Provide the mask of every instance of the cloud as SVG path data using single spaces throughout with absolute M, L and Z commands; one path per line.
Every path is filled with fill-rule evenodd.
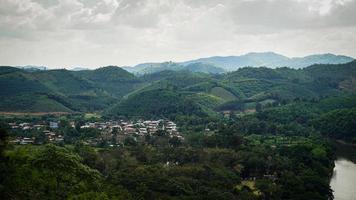
M 355 42 L 356 32 L 356 0 L 0 0 L 0 64 L 20 65 L 29 64 L 49 65 L 53 67 L 75 65 L 86 65 L 94 67 L 109 64 L 125 65 L 148 61 L 183 60 L 203 56 L 236 54 L 245 53 L 249 51 L 275 51 L 293 56 L 297 56 L 312 53 L 328 52 L 356 56 Z

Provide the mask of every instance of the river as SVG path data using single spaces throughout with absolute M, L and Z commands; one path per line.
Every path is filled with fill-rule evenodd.
M 334 192 L 333 191 L 334 196 L 334 200 L 356 200 L 356 149 L 351 146 L 347 145 L 338 144 L 336 145 L 337 153 L 337 158 L 335 161 L 335 166 L 332 178 L 330 184 L 331 188 Z

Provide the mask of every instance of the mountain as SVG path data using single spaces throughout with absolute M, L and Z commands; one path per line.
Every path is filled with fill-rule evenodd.
M 121 67 L 124 69 L 132 73 L 140 76 L 146 74 L 150 74 L 162 71 L 169 70 L 175 71 L 186 70 L 194 72 L 199 72 L 211 74 L 220 74 L 229 71 L 234 71 L 240 68 L 249 66 L 252 67 L 260 67 L 262 66 L 270 68 L 286 67 L 295 68 L 304 68 L 314 64 L 340 64 L 350 62 L 355 59 L 349 57 L 340 55 L 328 54 L 317 54 L 304 57 L 297 57 L 291 58 L 272 52 L 264 52 L 260 53 L 250 53 L 239 56 L 218 56 L 203 58 L 177 63 L 169 61 L 170 62 L 154 63 L 144 63 L 131 67 Z
M 294 68 L 302 68 L 315 64 L 341 64 L 350 62 L 355 59 L 347 56 L 330 54 L 331 53 L 328 54 L 319 54 L 302 57 L 291 58 L 290 61 L 280 65 L 288 66 Z
M 263 66 L 271 68 L 283 67 L 298 68 L 303 68 L 315 64 L 340 64 L 350 62 L 355 59 L 349 57 L 340 55 L 328 54 L 324 54 L 312 55 L 304 57 L 299 57 L 291 58 L 278 54 L 271 52 L 265 52 L 261 53 L 249 53 L 244 55 L 238 56 L 225 56 L 227 57 L 220 56 L 210 57 L 187 61 L 181 64 L 186 65 L 193 63 L 206 63 L 214 65 L 218 67 L 222 68 L 227 71 L 233 71 L 239 68 L 249 66 L 254 67 L 258 67 Z
M 193 72 L 198 72 L 210 74 L 220 74 L 225 72 L 225 70 L 223 68 L 217 67 L 214 65 L 206 63 L 196 62 L 198 63 L 192 63 L 187 65 L 182 68 L 182 70 L 185 70 Z
M 225 56 L 227 57 L 217 56 L 205 58 L 202 58 L 194 60 L 187 61 L 182 63 L 184 65 L 188 65 L 188 64 L 200 62 L 201 63 L 206 63 L 214 65 L 222 68 L 228 71 L 232 71 L 237 69 L 241 67 L 250 66 L 256 67 L 261 66 L 265 66 L 288 60 L 288 58 L 284 56 L 270 52 L 265 52 L 267 53 L 249 53 L 244 55 L 238 56 Z
M 181 69 L 184 67 L 176 63 L 169 61 L 170 62 L 156 63 L 145 63 L 139 64 L 133 67 L 124 67 L 122 68 L 134 74 L 138 75 L 149 74 L 167 70 L 172 70 L 176 71 Z
M 162 63 L 145 63 L 137 65 L 133 67 L 123 67 L 123 69 L 140 76 L 140 75 L 156 73 L 158 72 L 170 70 L 171 71 L 184 71 L 199 72 L 211 74 L 218 74 L 223 73 L 226 71 L 225 70 L 214 65 L 206 63 L 200 63 L 198 62 L 185 65 L 182 65 L 178 63 L 170 62 L 164 62 Z
M 145 75 L 139 78 L 147 84 L 143 87 L 130 93 L 111 110 L 108 112 L 112 115 L 137 116 L 158 116 L 155 110 L 170 110 L 170 113 L 160 112 L 159 117 L 168 117 L 174 119 L 182 115 L 178 108 L 187 109 L 189 103 L 194 112 L 183 111 L 189 115 L 195 112 L 200 115 L 212 116 L 216 115 L 218 111 L 232 110 L 240 112 L 246 110 L 253 110 L 258 103 L 263 105 L 276 102 L 281 102 L 291 100 L 298 98 L 309 99 L 316 99 L 321 96 L 338 95 L 356 92 L 356 61 L 344 64 L 318 64 L 299 70 L 284 67 L 275 69 L 264 67 L 247 67 L 241 68 L 236 71 L 220 75 L 215 75 L 185 71 L 164 71 Z
M 25 66 L 18 66 L 16 67 L 27 71 L 34 71 L 43 70 L 47 70 L 47 67 L 43 66 L 27 65 Z
M 77 71 L 90 70 L 89 68 L 81 67 L 74 67 L 69 70 L 73 71 Z

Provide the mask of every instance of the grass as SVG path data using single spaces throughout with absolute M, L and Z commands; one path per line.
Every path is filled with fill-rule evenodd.
M 211 89 L 211 94 L 212 94 L 225 100 L 226 101 L 231 101 L 236 100 L 236 96 L 232 94 L 232 93 L 221 87 L 215 87 Z
M 247 188 L 252 191 L 254 195 L 259 196 L 261 195 L 261 192 L 257 189 L 255 185 L 255 181 L 249 180 L 245 180 L 240 182 L 242 183 L 240 184 L 235 186 L 237 190 L 241 191 L 243 188 Z
M 87 119 L 94 119 L 92 118 L 96 119 L 100 119 L 102 116 L 100 114 L 96 113 L 85 113 L 84 118 Z
M 255 145 L 263 145 L 261 144 L 272 146 L 287 146 L 303 144 L 311 143 L 312 140 L 309 138 L 304 137 L 300 136 L 293 136 L 273 135 L 269 135 L 265 136 L 252 134 L 253 135 L 246 136 L 245 139 L 249 141 L 250 144 Z

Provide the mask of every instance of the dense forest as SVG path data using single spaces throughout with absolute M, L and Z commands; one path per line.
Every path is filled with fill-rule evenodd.
M 251 135 L 233 128 L 237 125 L 233 120 L 227 123 L 216 123 L 215 133 L 191 133 L 184 142 L 177 142 L 164 135 L 148 138 L 143 142 L 126 142 L 124 146 L 112 148 L 106 147 L 96 148 L 85 145 L 78 140 L 73 140 L 69 143 L 58 146 L 51 144 L 36 146 L 17 146 L 9 145 L 4 149 L 6 142 L 5 131 L 2 129 L 2 178 L 0 190 L 3 197 L 7 199 L 306 199 L 327 199 L 332 196 L 328 183 L 333 164 L 333 153 L 327 142 L 315 134 L 308 136 L 299 136 L 295 133 L 290 135 L 261 133 Z
M 64 143 L 20 146 L 8 143 L 9 139 L 17 134 L 11 131 L 6 123 L 14 119 L 10 117 L 2 118 L 1 141 L 1 195 L 7 199 L 307 199 L 328 199 L 332 197 L 329 181 L 333 166 L 334 152 L 332 146 L 324 136 L 355 141 L 354 129 L 355 125 L 355 94 L 316 100 L 296 100 L 280 104 L 273 104 L 257 108 L 255 113 L 241 115 L 233 114 L 228 117 L 214 118 L 204 121 L 198 115 L 188 123 L 183 123 L 182 130 L 187 138 L 183 141 L 172 139 L 165 132 L 145 138 L 143 141 L 125 140 L 124 144 L 116 147 L 102 146 L 95 147 L 86 145 L 81 139 L 93 134 L 86 130 L 79 131 L 74 127 L 65 126 L 59 130 L 64 132 L 67 138 Z M 24 116 L 25 118 L 17 117 L 17 121 L 44 120 L 47 116 L 37 117 Z M 72 117 L 70 115 L 60 119 L 63 124 Z M 78 120 L 82 120 L 81 116 L 73 116 Z
M 300 200 L 305 199 L 333 199 L 333 194 L 329 182 L 334 168 L 335 150 L 330 140 L 340 140 L 351 144 L 356 142 L 356 102 L 355 89 L 356 61 L 344 64 L 334 64 L 314 65 L 301 69 L 280 68 L 274 69 L 245 67 L 229 73 L 222 73 L 217 68 L 214 74 L 199 72 L 212 66 L 199 64 L 193 67 L 199 71 L 182 69 L 159 71 L 136 76 L 118 67 L 110 66 L 94 70 L 72 71 L 64 70 L 30 71 L 9 67 L 0 67 L 0 110 L 4 112 L 44 112 L 40 115 L 25 114 L 17 115 L 6 113 L 0 117 L 0 196 L 5 199 L 212 199 L 284 199 Z M 179 138 L 171 135 L 164 129 L 140 137 L 134 134 L 117 143 L 113 138 L 119 134 L 115 128 L 109 134 L 95 128 L 80 128 L 87 123 L 106 122 L 116 120 L 134 120 L 138 119 L 148 120 L 157 119 L 172 120 L 176 122 L 183 137 Z M 57 121 L 60 127 L 47 129 L 64 136 L 60 143 L 46 140 L 43 129 L 23 130 L 13 129 L 10 124 L 48 122 Z M 22 145 L 12 142 L 19 137 L 36 138 L 34 144 Z M 87 142 L 94 138 L 100 141 L 92 145 Z M 63 115 L 54 115 L 53 112 L 63 112 Z

